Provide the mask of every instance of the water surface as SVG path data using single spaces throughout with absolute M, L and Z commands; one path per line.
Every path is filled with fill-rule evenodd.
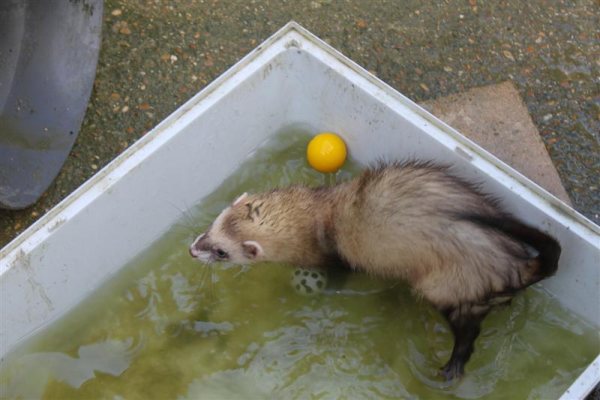
M 444 320 L 430 305 L 413 297 L 405 284 L 379 280 L 355 272 L 341 279 L 330 275 L 327 289 L 310 297 L 297 292 L 292 284 L 294 269 L 286 265 L 262 264 L 246 267 L 224 264 L 204 265 L 190 258 L 187 250 L 192 238 L 203 230 L 217 214 L 243 191 L 256 191 L 296 182 L 323 184 L 330 179 L 308 168 L 303 157 L 308 135 L 283 135 L 258 152 L 215 192 L 192 210 L 158 242 L 72 312 L 10 355 L 0 369 L 1 398 L 88 399 L 377 399 L 496 398 L 534 399 L 557 398 L 594 358 L 600 346 L 599 335 L 582 321 L 572 316 L 541 289 L 531 289 L 516 297 L 510 307 L 495 309 L 485 321 L 463 381 L 449 386 L 436 373 L 450 356 L 453 338 Z M 346 179 L 358 171 L 356 164 L 348 163 L 335 179 Z

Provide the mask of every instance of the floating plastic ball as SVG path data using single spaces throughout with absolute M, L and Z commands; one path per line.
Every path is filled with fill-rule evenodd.
M 347 152 L 345 143 L 339 136 L 333 133 L 325 132 L 317 135 L 310 141 L 307 147 L 307 158 L 310 165 L 319 172 L 328 173 L 335 172 L 341 168 L 346 160 Z

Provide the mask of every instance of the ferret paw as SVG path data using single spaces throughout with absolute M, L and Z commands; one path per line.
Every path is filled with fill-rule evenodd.
M 447 382 L 460 380 L 459 379 L 463 376 L 464 372 L 464 368 L 461 364 L 453 362 L 448 362 L 445 366 L 440 369 L 440 375 L 444 377 Z

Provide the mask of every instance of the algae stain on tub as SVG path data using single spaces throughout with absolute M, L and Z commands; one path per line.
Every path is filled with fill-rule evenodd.
M 265 80 L 266 80 L 270 74 L 273 69 L 273 65 L 270 63 L 264 67 L 262 75 L 264 81 Z
M 37 298 L 30 298 L 29 303 L 37 302 L 35 300 L 40 300 L 45 306 L 45 312 L 49 313 L 54 310 L 53 302 L 47 294 L 43 286 L 39 283 L 35 277 L 35 273 L 31 266 L 30 255 L 25 253 L 22 249 L 16 255 L 12 268 L 16 271 L 23 270 L 27 276 L 26 280 L 32 289 L 31 292 L 37 294 Z M 30 321 L 32 319 L 31 312 L 31 307 L 27 307 L 27 316 Z

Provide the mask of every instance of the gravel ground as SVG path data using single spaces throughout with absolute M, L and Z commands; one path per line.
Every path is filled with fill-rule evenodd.
M 102 47 L 92 97 L 79 137 L 60 175 L 37 205 L 22 211 L 0 211 L 0 246 L 5 244 L 202 88 L 291 19 L 295 20 L 413 100 L 420 101 L 462 91 L 469 88 L 509 80 L 515 81 L 576 208 L 596 223 L 600 223 L 600 170 L 599 23 L 600 7 L 595 0 L 565 1 L 418 1 L 316 0 L 312 1 L 122 0 L 105 0 Z

